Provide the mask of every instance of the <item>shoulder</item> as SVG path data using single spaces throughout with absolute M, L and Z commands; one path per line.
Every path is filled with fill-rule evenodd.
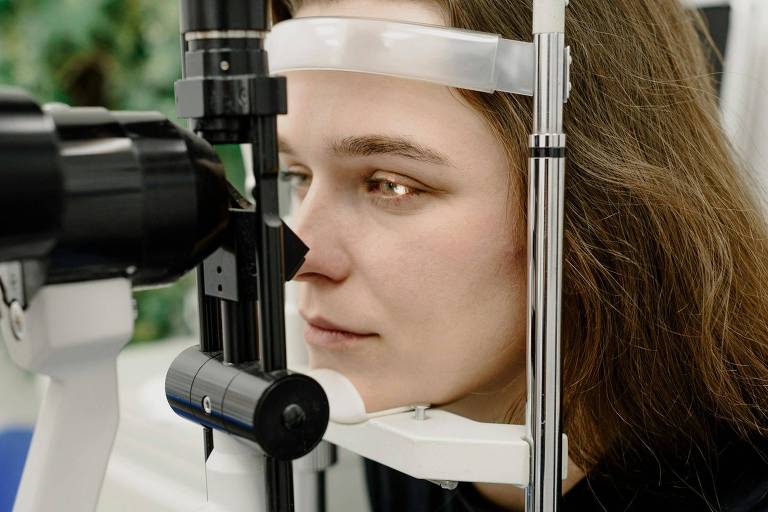
M 678 512 L 720 511 L 727 512 L 768 512 L 768 438 L 754 439 L 748 442 L 734 437 L 719 446 L 717 454 L 705 463 L 692 454 L 688 459 L 674 463 L 666 463 L 661 459 L 657 459 L 640 471 L 631 470 L 611 475 L 604 474 L 588 476 L 564 496 L 564 511 L 659 511 L 674 510 Z

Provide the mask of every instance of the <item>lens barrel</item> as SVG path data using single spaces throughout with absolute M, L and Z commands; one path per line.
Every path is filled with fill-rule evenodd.
M 59 232 L 63 207 L 63 178 L 60 167 L 54 126 L 52 121 L 31 97 L 19 89 L 3 88 L 0 92 L 0 261 L 39 258 L 49 253 L 54 246 Z
M 102 108 L 78 108 L 56 107 L 43 111 L 24 93 L 2 89 L 0 93 L 0 206 L 0 260 L 45 259 L 48 265 L 45 283 L 50 284 L 91 280 L 122 276 L 129 277 L 136 286 L 160 284 L 173 281 L 200 262 L 217 247 L 229 217 L 229 192 L 222 165 L 211 145 L 192 133 L 175 125 L 157 112 L 111 112 Z

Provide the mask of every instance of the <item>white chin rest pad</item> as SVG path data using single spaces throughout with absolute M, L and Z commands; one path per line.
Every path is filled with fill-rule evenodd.
M 295 370 L 310 377 L 319 383 L 328 397 L 330 409 L 330 421 L 347 424 L 361 423 L 368 419 L 364 402 L 354 385 L 343 375 L 335 371 L 327 369 L 302 369 Z

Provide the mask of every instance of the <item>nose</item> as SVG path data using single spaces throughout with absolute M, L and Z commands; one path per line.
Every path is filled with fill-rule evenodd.
M 346 223 L 341 220 L 339 210 L 330 191 L 327 191 L 313 183 L 304 199 L 294 207 L 291 216 L 291 227 L 310 249 L 305 258 L 305 262 L 294 277 L 294 281 L 319 281 L 342 282 L 350 273 L 350 255 L 344 242 L 345 237 L 342 231 Z

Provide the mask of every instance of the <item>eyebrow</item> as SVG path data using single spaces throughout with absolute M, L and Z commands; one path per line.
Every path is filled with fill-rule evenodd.
M 361 136 L 350 136 L 330 141 L 330 149 L 336 156 L 345 157 L 363 157 L 377 155 L 388 155 L 397 156 L 413 160 L 437 165 L 452 166 L 450 159 L 445 155 L 435 150 L 417 143 L 406 137 L 395 137 L 383 135 L 365 135 Z M 279 151 L 284 153 L 295 154 L 290 145 L 284 139 L 279 139 Z

